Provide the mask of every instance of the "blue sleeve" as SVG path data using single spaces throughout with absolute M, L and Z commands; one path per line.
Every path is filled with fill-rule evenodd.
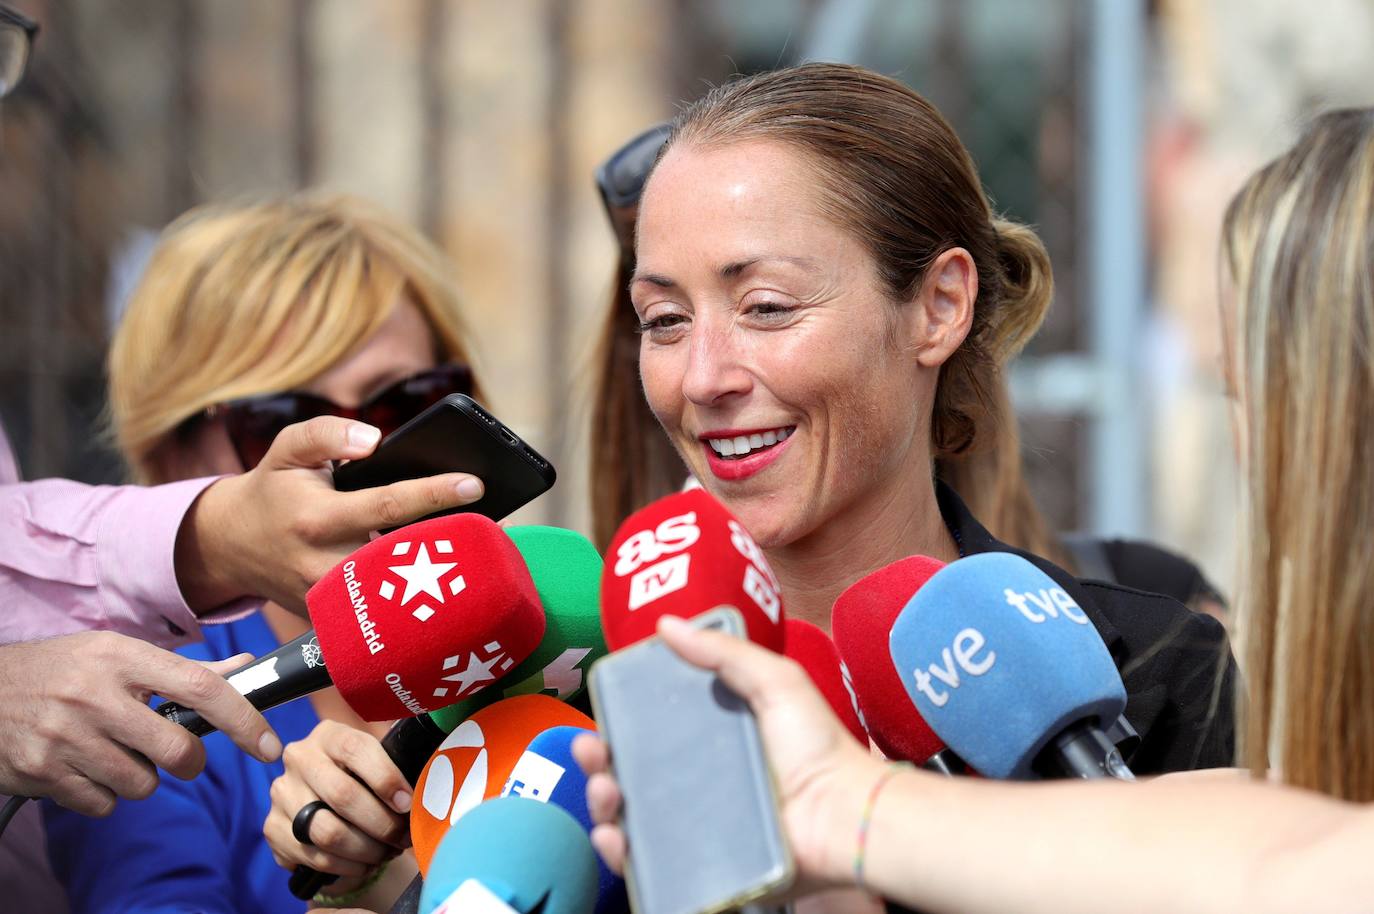
M 120 801 L 110 818 L 90 819 L 45 801 L 44 808 L 49 853 L 54 872 L 66 887 L 74 914 L 115 914 L 122 911 L 143 914 L 236 914 L 234 888 L 230 883 L 230 851 L 210 812 L 216 807 L 211 798 L 200 795 L 208 785 L 201 781 L 183 782 L 163 773 L 161 785 L 151 797 L 142 801 Z

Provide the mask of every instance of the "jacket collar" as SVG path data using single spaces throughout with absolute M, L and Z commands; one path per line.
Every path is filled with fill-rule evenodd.
M 1126 646 L 1120 632 L 1088 594 L 1080 581 L 1067 571 L 1043 558 L 1000 542 L 973 516 L 960 497 L 944 482 L 936 480 L 937 501 L 944 521 L 955 541 L 961 557 L 990 552 L 1005 552 L 1021 556 L 1042 570 L 1070 595 L 1083 610 L 1099 633 L 1119 668 L 1126 662 Z

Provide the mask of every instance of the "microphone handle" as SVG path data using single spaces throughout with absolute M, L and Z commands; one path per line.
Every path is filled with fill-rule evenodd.
M 393 724 L 381 742 L 388 757 L 396 764 L 409 784 L 414 786 L 428 761 L 448 734 L 427 713 L 416 717 L 403 719 Z M 310 900 L 323 888 L 337 878 L 332 874 L 321 873 L 302 863 L 296 867 L 287 886 L 294 896 L 303 900 Z
M 1094 721 L 1084 720 L 1072 725 L 1056 736 L 1041 753 L 1033 766 L 1038 773 L 1049 779 L 1102 779 L 1107 778 L 1132 781 L 1136 778 L 1123 759 L 1120 751 Z
M 261 712 L 332 685 L 332 680 L 326 668 L 313 628 L 269 654 L 262 656 L 228 676 L 227 680 Z M 169 700 L 154 709 L 168 719 L 184 727 L 197 736 L 202 737 L 217 730 L 196 711 Z
M 968 770 L 967 764 L 952 751 L 946 747 L 933 755 L 919 766 L 925 770 L 952 777 L 966 774 Z

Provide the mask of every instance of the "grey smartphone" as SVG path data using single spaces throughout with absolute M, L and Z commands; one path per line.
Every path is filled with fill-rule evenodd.
M 432 515 L 473 512 L 498 521 L 552 487 L 557 476 L 552 464 L 473 399 L 460 393 L 447 396 L 387 436 L 368 457 L 339 465 L 332 474 L 336 490 L 351 491 L 449 472 L 466 472 L 481 478 L 486 492 L 477 502 Z
M 610 747 L 612 769 L 624 797 L 623 824 L 628 844 L 626 881 L 632 909 L 637 914 L 710 914 L 735 908 L 784 889 L 793 880 L 794 866 L 781 823 L 776 792 L 755 717 L 746 702 L 710 672 L 688 664 L 656 637 L 604 656 L 590 670 L 590 692 L 598 728 Z M 693 618 L 692 624 L 744 638 L 745 629 L 740 611 L 725 605 Z

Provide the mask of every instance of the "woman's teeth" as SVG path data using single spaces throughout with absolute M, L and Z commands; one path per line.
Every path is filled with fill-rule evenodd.
M 713 438 L 707 439 L 710 446 L 719 457 L 742 457 L 754 451 L 775 445 L 783 441 L 793 433 L 795 426 L 770 430 L 765 432 L 731 438 Z

